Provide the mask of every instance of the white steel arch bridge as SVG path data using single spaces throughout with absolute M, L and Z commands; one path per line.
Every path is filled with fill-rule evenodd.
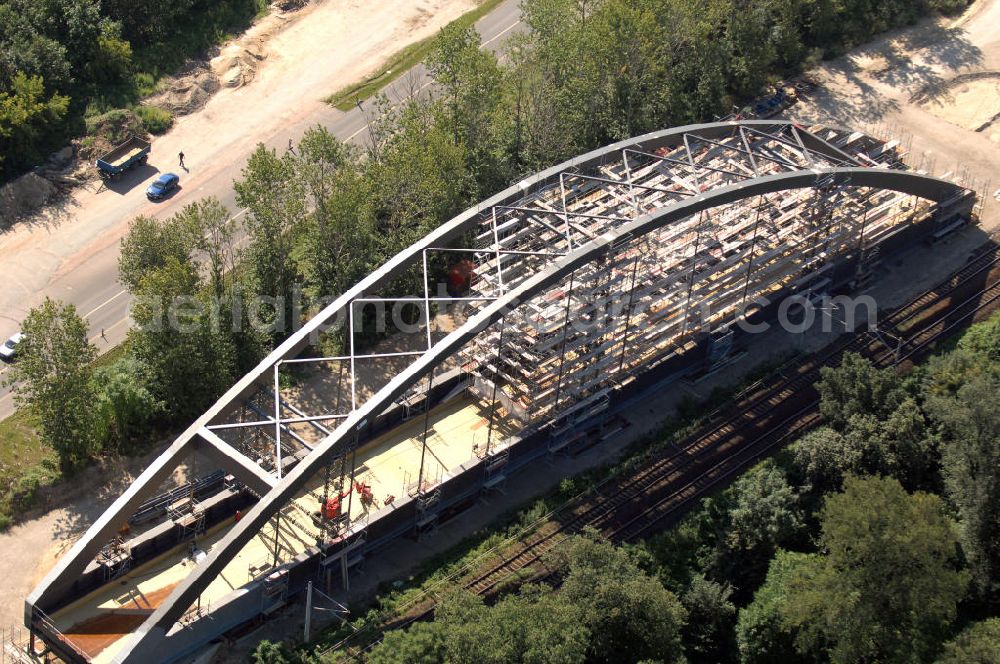
M 907 170 L 896 145 L 850 131 L 763 119 L 695 125 L 654 132 L 596 150 L 525 179 L 446 223 L 365 278 L 295 332 L 186 430 L 109 508 L 25 601 L 25 622 L 64 658 L 125 662 L 163 661 L 180 656 L 259 612 L 305 577 L 328 569 L 332 559 L 346 571 L 350 556 L 431 521 L 440 505 L 488 485 L 497 469 L 571 439 L 583 424 L 606 412 L 616 395 L 648 372 L 690 368 L 728 347 L 720 342 L 747 315 L 764 316 L 777 297 L 852 287 L 883 254 L 920 235 L 944 232 L 970 210 L 974 195 L 960 184 Z M 168 519 L 131 541 L 117 537 L 123 525 L 186 456 L 196 452 L 240 483 L 225 496 L 243 495 L 238 519 L 228 518 L 237 502 L 179 500 L 166 507 Z M 342 354 L 322 357 L 314 341 L 321 330 L 360 329 L 378 309 L 403 311 L 411 329 L 373 344 L 364 333 L 349 334 Z M 133 617 L 119 635 L 96 650 L 75 636 L 82 621 L 126 613 Z M 248 576 L 232 579 L 240 555 L 270 541 L 267 565 L 248 565 Z M 475 412 L 475 423 L 462 430 L 447 404 L 459 394 Z M 307 503 L 324 504 L 333 492 L 347 505 L 335 518 L 312 515 Z M 409 458 L 395 491 L 378 468 Z M 390 445 L 400 427 L 410 427 L 403 452 Z M 206 546 L 190 557 L 188 531 Z

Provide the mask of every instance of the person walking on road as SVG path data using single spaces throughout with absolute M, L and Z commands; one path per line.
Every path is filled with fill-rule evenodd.
M 294 148 L 293 145 L 293 140 L 289 137 L 287 151 L 293 153 L 291 154 L 295 154 Z
M 184 161 L 184 153 L 181 151 L 178 156 L 179 156 L 179 165 L 181 168 L 185 168 Z
M 101 338 L 107 342 L 108 340 L 105 333 L 105 329 L 103 327 L 101 330 L 101 335 L 100 333 Z

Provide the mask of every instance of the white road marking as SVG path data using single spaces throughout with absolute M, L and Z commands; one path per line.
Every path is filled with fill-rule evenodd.
M 95 307 L 82 317 L 87 319 L 95 313 L 128 292 L 127 290 L 123 289 Z M 519 19 L 488 40 L 482 43 L 479 48 L 484 48 L 504 35 L 523 22 Z M 106 334 L 108 330 L 114 329 L 120 325 L 129 321 L 128 316 L 106 328 L 102 331 Z M 367 121 L 365 126 L 360 128 L 344 140 L 350 141 L 367 128 Z M 234 221 L 246 214 L 248 209 L 244 208 L 231 217 L 229 221 Z M 0 403 L 13 397 L 12 391 L 5 394 L 0 395 Z M 416 92 L 418 93 L 433 83 L 432 79 L 424 83 Z M 7 372 L 8 367 L 0 367 L 0 377 Z M 90 340 L 95 342 L 103 336 L 98 334 Z M 205 187 L 199 187 L 200 191 Z
M 355 132 L 345 139 L 345 143 L 350 141 L 367 128 L 367 122 L 366 125 L 360 128 Z
M 124 294 L 127 293 L 127 290 L 122 290 L 100 304 L 93 309 L 89 312 L 83 315 L 83 318 L 88 319 L 92 315 Z
M 519 25 L 522 21 L 520 19 L 515 22 L 509 26 L 493 37 L 486 41 L 481 44 L 480 48 L 484 47 L 491 43 Z
M 114 329 L 124 323 L 128 322 L 128 317 L 126 317 L 108 327 L 103 329 L 102 332 L 105 334 L 109 331 Z M 89 339 L 89 341 L 96 344 L 97 340 L 101 339 L 105 335 L 98 334 Z M 115 347 L 118 344 L 109 344 L 108 350 Z

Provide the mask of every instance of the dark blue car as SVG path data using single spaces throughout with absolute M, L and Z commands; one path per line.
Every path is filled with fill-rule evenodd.
M 161 174 L 147 189 L 146 193 L 148 200 L 159 200 L 163 198 L 172 191 L 178 187 L 179 178 L 176 174 L 170 173 Z

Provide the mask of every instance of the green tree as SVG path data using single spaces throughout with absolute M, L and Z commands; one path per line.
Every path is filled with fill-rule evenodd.
M 493 52 L 480 48 L 481 38 L 472 26 L 463 28 L 453 23 L 442 29 L 426 62 L 431 74 L 444 92 L 449 121 L 455 142 L 463 144 L 467 150 L 466 159 L 470 173 L 483 192 L 492 192 L 506 185 L 510 175 L 510 156 L 502 130 L 504 97 L 506 85 L 505 76 Z
M 164 266 L 146 275 L 135 292 L 136 299 L 131 313 L 136 326 L 129 330 L 128 340 L 134 359 L 148 369 L 148 385 L 155 399 L 165 405 L 166 412 L 174 419 L 187 420 L 197 415 L 233 382 L 236 359 L 230 336 L 219 329 L 213 308 L 205 302 L 203 288 L 195 265 L 170 257 Z
M 797 568 L 788 582 L 789 595 L 782 611 L 787 626 L 798 630 L 797 646 L 803 654 L 815 654 L 826 648 L 833 662 L 879 661 L 890 662 L 925 661 L 956 614 L 956 605 L 965 593 L 967 575 L 957 569 L 957 535 L 954 523 L 945 515 L 943 502 L 936 496 L 923 493 L 907 494 L 896 480 L 889 478 L 846 478 L 843 492 L 828 497 L 820 513 L 822 532 L 820 544 L 824 554 L 810 560 L 810 564 Z
M 150 217 L 140 216 L 131 220 L 127 233 L 122 239 L 118 263 L 119 281 L 135 294 L 142 280 L 154 272 L 165 267 L 171 259 L 184 264 L 190 261 L 192 247 L 190 237 L 183 227 L 170 221 L 161 223 Z
M 103 8 L 111 18 L 121 23 L 125 37 L 138 44 L 147 44 L 164 37 L 171 31 L 179 20 L 189 13 L 199 0 L 180 0 L 167 4 L 150 0 L 102 0 Z
M 527 664 L 575 664 L 583 659 L 587 646 L 588 631 L 581 623 L 579 610 L 547 587 L 527 586 L 518 594 L 506 597 L 492 607 L 485 606 L 481 599 L 463 591 L 455 592 L 445 597 L 437 609 L 435 621 L 430 624 L 418 624 L 403 632 L 390 632 L 383 643 L 371 652 L 368 660 L 374 664 L 429 664 L 441 662 L 452 664 L 506 664 L 510 662 L 523 662 Z
M 523 662 L 527 664 L 573 664 L 581 661 L 586 651 L 588 631 L 581 622 L 579 609 L 545 587 L 527 586 L 517 595 L 509 596 L 491 608 L 479 607 L 467 600 L 466 606 L 444 616 L 449 628 L 445 661 L 457 664 L 504 664 L 508 662 Z
M 731 11 L 726 22 L 726 39 L 730 54 L 729 75 L 729 86 L 739 97 L 748 98 L 758 94 L 766 82 L 768 74 L 773 71 L 778 55 L 770 36 L 774 21 L 766 2 L 748 2 L 739 10 Z
M 765 582 L 756 592 L 751 603 L 740 610 L 736 627 L 736 638 L 739 660 L 743 664 L 784 664 L 802 659 L 795 647 L 796 631 L 788 626 L 783 617 L 788 599 L 790 580 L 798 576 L 799 570 L 812 566 L 815 555 L 779 550 L 771 561 Z
M 296 166 L 298 175 L 302 180 L 313 211 L 306 223 L 299 246 L 302 268 L 312 295 L 320 305 L 333 299 L 370 271 L 374 262 L 372 252 L 376 248 L 373 211 L 369 182 L 363 177 L 356 164 L 358 154 L 354 147 L 342 142 L 321 126 L 307 131 L 300 142 Z
M 242 223 L 249 241 L 243 255 L 252 276 L 252 287 L 258 305 L 267 305 L 266 309 L 260 306 L 259 326 L 268 331 L 274 345 L 284 338 L 294 325 L 295 295 L 294 291 L 298 276 L 297 267 L 292 259 L 294 230 L 305 215 L 306 203 L 301 181 L 296 175 L 294 155 L 287 154 L 280 158 L 261 144 L 256 149 L 243 169 L 241 180 L 234 182 L 237 204 L 248 209 Z
M 907 490 L 928 489 L 935 489 L 939 486 L 937 472 L 939 465 L 939 439 L 928 425 L 927 419 L 915 400 L 907 396 L 886 420 L 881 422 L 878 428 L 878 440 L 885 453 L 888 465 L 887 473 L 899 480 Z
M 187 260 L 197 259 L 198 272 L 205 275 L 201 280 L 200 288 L 209 299 L 205 301 L 212 317 L 210 324 L 221 343 L 230 343 L 236 353 L 236 368 L 242 373 L 255 366 L 266 353 L 270 340 L 265 332 L 255 329 L 245 302 L 255 296 L 245 272 L 236 268 L 243 258 L 243 250 L 238 246 L 236 235 L 237 227 L 228 209 L 216 198 L 208 197 L 186 206 L 169 221 L 193 250 Z
M 245 301 L 247 289 L 235 267 L 242 255 L 235 238 L 236 227 L 227 208 L 214 198 L 205 198 L 188 205 L 163 223 L 143 216 L 135 218 L 122 242 L 119 258 L 119 280 L 136 296 L 154 299 L 162 309 L 158 315 L 161 320 L 172 297 L 194 298 L 204 313 L 200 323 L 211 328 L 210 333 L 215 342 L 230 349 L 224 354 L 235 353 L 235 367 L 244 372 L 258 362 L 267 346 L 267 337 L 251 326 Z M 186 275 L 190 273 L 192 281 L 184 280 L 186 291 L 166 290 L 163 301 L 143 283 L 144 279 L 161 271 L 172 262 L 182 266 Z
M 241 255 L 235 243 L 236 227 L 229 210 L 215 197 L 208 197 L 187 205 L 171 219 L 168 225 L 161 230 L 160 242 L 165 242 L 168 246 L 175 242 L 179 251 L 173 255 L 182 260 L 186 260 L 192 248 L 203 253 L 208 274 L 209 286 L 213 295 L 220 300 L 232 294 L 225 279 L 226 274 L 233 271 Z M 153 235 L 148 238 L 150 249 L 158 244 L 157 236 Z
M 787 546 L 801 539 L 805 531 L 798 495 L 788 483 L 782 470 L 770 462 L 746 472 L 726 493 L 725 517 L 721 521 L 726 533 L 719 539 L 718 558 L 713 566 L 720 578 L 724 578 L 739 588 L 755 588 L 764 577 L 770 560 L 779 546 Z
M 796 466 L 804 482 L 815 492 L 821 494 L 839 488 L 846 474 L 859 471 L 868 446 L 866 439 L 860 438 L 864 446 L 860 449 L 854 445 L 860 440 L 856 438 L 849 439 L 830 427 L 821 427 L 808 433 L 793 446 L 793 456 Z
M 728 13 L 735 10 L 723 4 L 707 7 L 681 1 L 667 2 L 658 19 L 666 29 L 665 50 L 667 56 L 668 70 L 663 88 L 657 91 L 665 100 L 668 124 L 680 124 L 703 120 L 728 110 L 727 75 L 731 54 L 726 42 L 719 37 L 725 33 Z
M 1000 413 L 996 407 L 996 396 L 1000 387 L 1000 377 L 981 373 L 973 377 L 952 396 L 934 396 L 928 400 L 928 408 L 943 430 L 945 439 L 942 448 L 942 470 L 947 498 L 956 506 L 959 514 L 962 547 L 969 564 L 976 587 L 982 593 L 994 593 L 1000 586 L 1000 476 L 997 471 L 1000 466 Z
M 56 41 L 64 47 L 75 77 L 82 80 L 107 82 L 117 80 L 116 74 L 121 70 L 116 66 L 109 70 L 99 71 L 95 65 L 106 64 L 102 43 L 121 42 L 120 25 L 101 14 L 101 0 L 9 0 L 25 16 L 38 32 Z
M 447 661 L 447 648 L 448 628 L 442 621 L 416 623 L 405 630 L 395 630 L 387 632 L 382 642 L 372 650 L 366 659 L 371 664 L 437 664 Z
M 732 587 L 727 584 L 722 584 L 706 579 L 702 574 L 695 574 L 687 591 L 681 597 L 681 602 L 687 612 L 687 619 L 683 635 L 687 660 L 693 663 L 719 664 L 736 660 L 734 626 L 736 614 L 736 606 L 731 601 Z
M 984 359 L 993 364 L 1000 364 L 1000 318 L 994 316 L 988 320 L 973 326 L 964 334 L 958 344 L 958 348 L 969 352 L 980 358 Z
M 938 440 L 928 426 L 922 411 L 912 398 L 906 396 L 884 420 L 868 413 L 854 412 L 844 424 L 841 432 L 825 427 L 812 431 L 795 444 L 793 454 L 798 472 L 816 495 L 839 489 L 843 479 L 848 474 L 865 475 L 880 474 L 894 477 L 910 490 L 935 486 Z
M 742 475 L 733 486 L 732 492 L 735 496 L 735 503 L 730 510 L 729 542 L 732 547 L 739 550 L 763 553 L 766 559 L 770 559 L 777 547 L 795 538 L 803 527 L 801 514 L 796 493 L 788 483 L 782 469 L 768 462 Z
M 8 174 L 25 165 L 40 161 L 45 149 L 51 145 L 53 138 L 68 110 L 70 98 L 56 93 L 47 94 L 41 76 L 28 76 L 19 71 L 13 78 L 9 91 L 0 90 L 0 164 Z M 11 157 L 16 158 L 8 163 Z
M 105 447 L 120 449 L 149 430 L 153 420 L 161 414 L 164 406 L 153 395 L 147 383 L 147 369 L 131 356 L 127 355 L 118 361 L 95 370 L 93 380 L 96 399 L 94 408 L 98 431 L 96 439 L 105 441 Z
M 633 554 L 591 537 L 577 537 L 566 547 L 562 563 L 568 571 L 561 592 L 567 601 L 582 611 L 582 623 L 589 629 L 591 636 L 586 660 L 593 662 L 637 661 L 646 658 L 653 658 L 667 663 L 684 661 L 681 631 L 685 621 L 685 610 L 676 596 L 639 568 Z
M 102 33 L 97 39 L 97 45 L 92 59 L 86 62 L 84 66 L 87 78 L 97 83 L 104 84 L 111 84 L 125 80 L 132 70 L 132 63 L 133 51 L 130 43 L 120 38 L 115 31 L 106 26 Z
M 298 153 L 294 162 L 297 177 L 303 181 L 305 192 L 311 203 L 313 214 L 322 219 L 327 216 L 326 205 L 336 185 L 337 176 L 343 168 L 353 170 L 359 155 L 356 147 L 339 139 L 325 127 L 318 125 L 306 130 L 298 145 Z
M 71 66 L 64 46 L 57 41 L 42 34 L 32 25 L 27 14 L 15 6 L 6 2 L 0 2 L 0 92 L 9 92 L 11 84 L 19 73 L 29 78 L 40 77 L 45 83 L 47 92 L 63 89 L 72 81 Z
M 284 643 L 280 642 L 276 643 L 265 639 L 259 642 L 252 655 L 253 664 L 290 664 L 294 661 L 293 657 Z
M 9 382 L 14 385 L 15 402 L 21 407 L 28 407 L 36 414 L 41 425 L 43 439 L 55 450 L 64 471 L 72 471 L 98 451 L 100 441 L 95 439 L 93 409 L 95 395 L 91 381 L 92 371 L 91 365 L 98 351 L 88 340 L 86 323 L 77 313 L 74 305 L 65 305 L 47 298 L 42 304 L 29 312 L 22 324 L 22 330 L 26 336 L 17 349 L 20 356 L 10 371 Z
M 821 396 L 820 411 L 834 429 L 842 430 L 854 415 L 872 416 L 880 420 L 889 416 L 905 398 L 900 379 L 893 368 L 877 369 L 866 359 L 854 353 L 846 353 L 837 368 L 824 367 L 821 371 L 821 380 L 815 385 Z
M 414 102 L 385 117 L 376 134 L 386 137 L 377 147 L 366 171 L 374 206 L 375 237 L 379 244 L 381 257 L 388 258 L 409 246 L 461 210 L 468 200 L 469 182 L 463 147 L 456 143 L 440 121 L 440 107 L 435 104 L 427 105 Z
M 677 594 L 684 594 L 696 573 L 713 572 L 719 567 L 720 540 L 724 542 L 726 536 L 721 523 L 723 509 L 717 508 L 718 497 L 705 498 L 677 524 L 665 532 L 646 540 L 644 544 L 659 566 L 659 574 L 668 588 Z
M 526 73 L 519 101 L 525 106 L 520 121 L 525 162 L 531 166 L 548 164 L 591 147 L 666 124 L 672 112 L 671 82 L 678 79 L 675 61 L 683 63 L 712 50 L 717 39 L 698 44 L 698 50 L 685 59 L 676 52 L 688 35 L 674 39 L 674 31 L 702 28 L 706 34 L 719 26 L 705 24 L 703 10 L 697 21 L 680 23 L 667 6 L 613 0 L 605 2 L 576 2 L 572 0 L 530 0 L 522 4 L 522 12 L 532 31 L 516 47 L 522 52 L 518 67 Z
M 956 638 L 945 644 L 943 651 L 937 659 L 935 664 L 1000 664 L 1000 618 L 991 618 L 970 625 L 963 630 Z

